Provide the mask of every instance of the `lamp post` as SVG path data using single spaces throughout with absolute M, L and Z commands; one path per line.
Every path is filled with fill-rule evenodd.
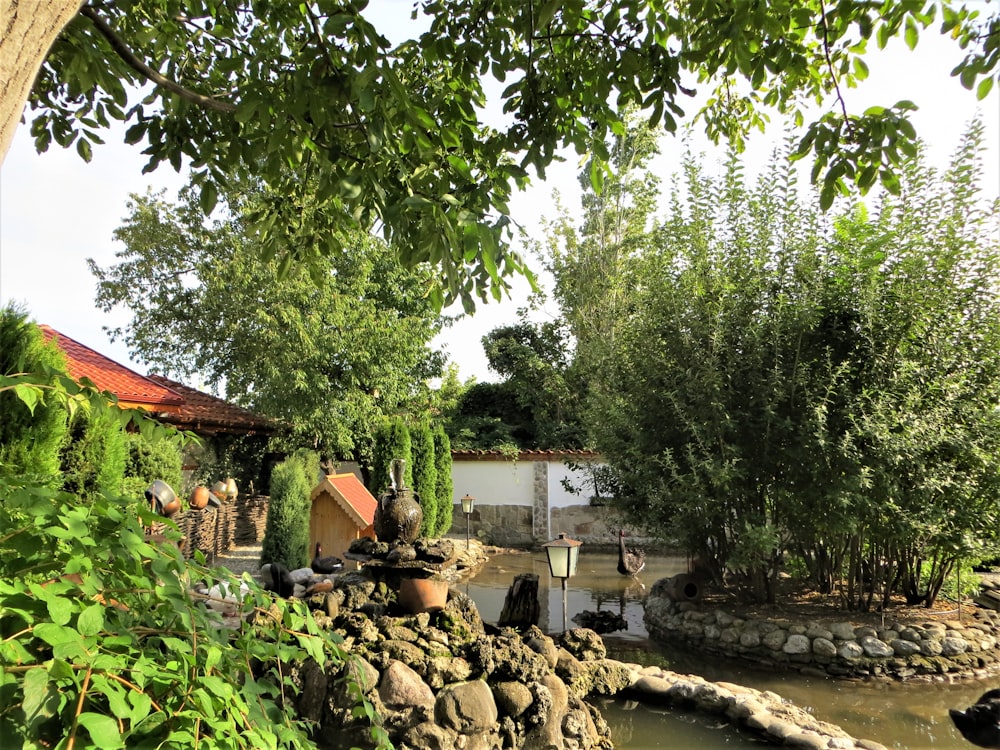
M 583 542 L 566 537 L 566 533 L 560 533 L 558 538 L 542 545 L 546 552 L 551 576 L 561 579 L 562 591 L 563 631 L 567 631 L 567 580 L 575 573 L 579 556 L 579 549 Z
M 462 509 L 466 516 L 467 522 L 467 533 L 466 537 L 467 545 L 467 550 L 470 542 L 470 517 L 474 508 L 475 498 L 467 493 L 461 499 Z

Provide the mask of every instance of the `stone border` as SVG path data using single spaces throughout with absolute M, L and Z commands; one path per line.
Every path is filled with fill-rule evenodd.
M 668 594 L 670 579 L 662 579 L 653 586 L 645 603 L 644 623 L 653 641 L 680 643 L 704 652 L 753 663 L 770 668 L 792 670 L 815 676 L 839 678 L 949 682 L 967 679 L 983 679 L 1000 673 L 1000 643 L 997 636 L 1000 625 L 1000 612 L 971 606 L 971 622 L 954 620 L 928 621 L 916 624 L 887 623 L 883 629 L 855 625 L 846 621 L 822 624 L 814 621 L 795 623 L 785 620 L 743 619 L 719 609 L 707 610 L 692 601 L 675 602 Z
M 619 693 L 618 697 L 631 698 L 648 704 L 672 706 L 724 717 L 736 726 L 761 738 L 769 744 L 814 750 L 886 750 L 885 746 L 873 741 L 854 738 L 837 725 L 821 721 L 806 710 L 787 701 L 774 692 L 759 690 L 726 682 L 712 683 L 698 676 L 681 675 L 655 667 L 646 667 L 636 664 L 623 664 L 632 674 L 632 683 Z

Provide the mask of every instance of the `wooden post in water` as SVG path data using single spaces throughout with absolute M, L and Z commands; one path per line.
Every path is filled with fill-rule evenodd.
M 538 598 L 538 589 L 539 579 L 537 574 L 531 573 L 523 573 L 516 576 L 507 592 L 502 610 L 497 625 L 513 627 L 517 629 L 539 624 L 540 606 Z

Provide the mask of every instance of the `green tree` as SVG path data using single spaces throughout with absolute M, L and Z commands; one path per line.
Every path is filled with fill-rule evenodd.
M 709 136 L 740 146 L 750 130 L 764 126 L 767 107 L 803 120 L 808 103 L 826 107 L 806 129 L 798 151 L 813 154 L 826 203 L 849 182 L 898 190 L 897 167 L 914 150 L 909 101 L 851 114 L 840 92 L 867 76 L 866 50 L 901 35 L 912 49 L 940 12 L 942 33 L 952 35 L 968 54 L 955 70 L 963 85 L 987 96 L 1000 58 L 1000 18 L 947 1 L 942 6 L 905 3 L 744 3 L 734 6 L 618 0 L 566 3 L 427 1 L 413 9 L 428 25 L 420 36 L 393 47 L 371 23 L 367 2 L 205 4 L 199 0 L 131 0 L 101 5 L 66 0 L 50 2 L 28 16 L 7 10 L 15 26 L 0 41 L 0 69 L 11 71 L 11 91 L 0 110 L 0 153 L 5 153 L 27 98 L 31 131 L 41 151 L 54 142 L 88 158 L 110 120 L 124 121 L 128 143 L 143 144 L 150 170 L 165 162 L 179 169 L 186 158 L 193 164 L 203 207 L 210 211 L 227 179 L 256 175 L 281 197 L 255 214 L 267 255 L 289 253 L 301 262 L 338 250 L 346 229 L 379 226 L 404 264 L 435 263 L 446 293 L 431 289 L 433 300 L 502 294 L 505 275 L 525 268 L 508 247 L 507 199 L 533 168 L 541 175 L 563 147 L 596 155 L 590 178 L 596 188 L 603 183 L 607 135 L 624 132 L 618 109 L 639 106 L 654 124 L 675 132 L 693 79 L 712 93 L 699 115 Z M 484 77 L 504 83 L 496 109 L 508 116 L 498 128 L 488 125 Z M 139 101 L 130 104 L 127 92 L 152 83 Z
M 413 488 L 413 467 L 410 432 L 402 416 L 395 416 L 383 422 L 376 435 L 368 487 L 369 491 L 377 497 L 382 494 L 390 487 L 391 481 L 390 467 L 393 459 L 401 459 L 405 462 L 403 482 L 406 487 Z
M 58 399 L 40 392 L 37 401 L 23 401 L 17 385 L 9 388 L 0 388 L 0 473 L 33 475 L 45 484 L 58 481 L 59 453 L 67 427 L 67 408 Z M 39 373 L 39 384 L 48 388 L 52 380 L 51 373 L 57 371 L 65 374 L 65 358 L 55 345 L 46 342 L 39 328 L 29 320 L 27 312 L 12 304 L 0 309 L 0 374 L 9 377 L 31 373 Z
M 60 452 L 60 468 L 64 490 L 84 498 L 100 492 L 120 492 L 124 480 L 129 453 L 129 446 L 120 421 L 113 413 L 105 412 L 76 411 L 70 420 L 65 443 Z M 176 485 L 177 492 L 182 489 Z
M 307 566 L 312 557 L 309 528 L 310 518 L 310 493 L 319 474 L 319 461 L 315 454 L 307 451 L 299 451 L 284 460 L 274 468 L 271 478 L 271 491 L 261 555 L 261 563 L 280 563 L 291 569 Z
M 884 597 L 899 580 L 912 600 L 932 602 L 950 566 L 997 542 L 997 390 L 1000 379 L 1000 309 L 995 207 L 983 208 L 977 192 L 980 126 L 973 125 L 948 174 L 939 177 L 918 158 L 905 169 L 903 198 L 885 198 L 872 218 L 859 206 L 838 217 L 832 232 L 817 210 L 800 199 L 792 168 L 780 153 L 755 185 L 749 185 L 735 156 L 720 177 L 707 176 L 690 157 L 685 163 L 685 189 L 672 194 L 667 221 L 656 231 L 656 251 L 642 256 L 635 306 L 619 336 L 599 394 L 602 419 L 593 422 L 598 448 L 615 469 L 618 505 L 636 522 L 663 536 L 676 534 L 690 551 L 735 572 L 759 598 L 773 598 L 780 553 L 790 546 L 803 556 L 820 586 L 846 581 L 845 599 L 854 607 L 871 606 L 863 585 L 866 565 Z
M 411 454 L 413 466 L 413 486 L 418 496 L 423 513 L 420 535 L 427 537 L 439 536 L 438 523 L 437 466 L 436 468 L 434 439 L 429 421 L 424 418 L 410 431 L 411 443 Z
M 453 497 L 452 458 L 450 440 L 442 424 L 436 423 L 432 431 L 434 448 L 436 473 L 437 521 L 437 535 L 442 536 L 447 534 L 453 523 Z
M 425 297 L 427 273 L 401 270 L 377 239 L 358 232 L 341 239 L 341 252 L 327 256 L 312 278 L 300 269 L 282 270 L 276 260 L 264 261 L 262 248 L 248 226 L 246 214 L 271 198 L 252 187 L 225 195 L 229 214 L 207 226 L 191 189 L 183 190 L 180 204 L 166 203 L 161 196 L 133 197 L 125 223 L 114 234 L 126 247 L 117 253 L 118 263 L 103 269 L 89 262 L 98 282 L 97 303 L 106 311 L 122 304 L 133 314 L 128 329 L 114 328 L 111 336 L 124 338 L 136 357 L 181 380 L 197 375 L 213 388 L 224 386 L 228 400 L 274 418 L 289 427 L 284 449 L 307 445 L 328 458 L 366 460 L 371 450 L 371 425 L 427 389 L 426 380 L 440 373 L 442 356 L 428 347 L 442 324 Z
M 139 433 L 126 433 L 128 451 L 121 493 L 124 497 L 141 498 L 151 482 L 157 479 L 164 481 L 178 492 L 183 491 L 182 452 L 176 444 L 165 440 L 150 440 Z

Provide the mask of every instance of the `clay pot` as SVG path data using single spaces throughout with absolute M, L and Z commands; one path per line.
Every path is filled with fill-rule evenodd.
M 153 510 L 163 516 L 169 518 L 178 512 L 181 508 L 181 504 L 172 488 L 165 482 L 161 480 L 156 480 L 145 490 L 145 496 L 147 501 L 151 502 Z
M 234 479 L 230 477 L 226 480 L 225 487 L 225 493 L 227 498 L 231 499 L 235 499 L 238 494 L 238 490 L 237 485 Z
M 398 602 L 408 613 L 417 614 L 425 612 L 433 612 L 443 609 L 447 603 L 448 591 L 448 582 L 443 580 L 431 578 L 402 578 L 398 594 Z
M 192 492 L 189 499 L 189 503 L 192 508 L 198 510 L 204 509 L 208 505 L 210 493 L 207 487 L 199 484 Z
M 216 507 L 220 507 L 222 502 L 226 499 L 226 483 L 222 481 L 218 481 L 212 485 L 210 493 L 209 502 Z
M 399 542 L 410 544 L 418 538 L 424 512 L 410 490 L 390 490 L 378 498 L 373 524 L 378 540 L 390 543 Z

